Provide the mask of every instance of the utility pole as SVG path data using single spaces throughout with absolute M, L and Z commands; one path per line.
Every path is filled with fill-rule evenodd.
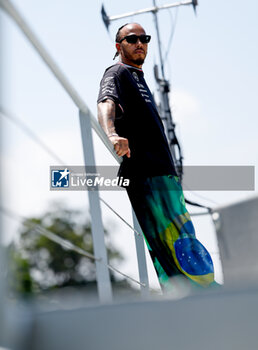
M 169 81 L 165 79 L 164 65 L 162 53 L 161 44 L 160 34 L 157 13 L 161 10 L 175 7 L 188 5 L 192 5 L 195 11 L 198 4 L 198 0 L 192 0 L 184 1 L 158 6 L 156 4 L 156 0 L 153 0 L 153 7 L 143 9 L 136 11 L 114 16 L 108 16 L 105 10 L 103 4 L 101 10 L 102 18 L 107 30 L 109 30 L 109 26 L 112 21 L 145 13 L 153 13 L 156 30 L 158 46 L 161 74 L 161 79 L 159 76 L 159 70 L 157 65 L 154 66 L 154 75 L 159 88 L 160 98 L 160 110 L 161 118 L 163 121 L 171 153 L 174 160 L 177 172 L 182 181 L 183 169 L 183 158 L 181 148 L 175 133 L 175 124 L 174 124 L 170 107 L 169 98 L 170 86 Z
M 156 0 L 153 0 L 153 5 L 157 10 L 153 10 L 153 14 L 155 23 L 157 36 L 158 42 L 159 55 L 160 59 L 160 64 L 161 68 L 162 78 L 165 79 L 164 68 L 162 53 L 161 48 L 160 32 L 159 31 L 158 19 L 157 14 L 158 10 L 156 4 Z

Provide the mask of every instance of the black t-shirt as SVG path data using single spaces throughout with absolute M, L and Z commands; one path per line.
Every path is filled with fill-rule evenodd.
M 128 139 L 131 152 L 131 157 L 123 156 L 123 161 L 119 170 L 119 176 L 126 178 L 130 178 L 149 177 L 169 174 L 176 175 L 174 164 L 169 148 L 163 125 L 159 115 L 152 95 L 145 81 L 142 70 L 120 63 L 118 63 L 106 69 L 100 84 L 100 90 L 97 102 L 99 103 L 108 99 L 113 100 L 116 104 L 115 128 L 118 135 Z

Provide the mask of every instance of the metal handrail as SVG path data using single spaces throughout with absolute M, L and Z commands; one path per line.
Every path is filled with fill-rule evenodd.
M 0 0 L 0 5 L 11 17 L 16 23 L 43 60 L 54 75 L 70 97 L 78 108 L 84 114 L 90 117 L 91 125 L 102 141 L 113 156 L 120 164 L 122 160 L 121 157 L 118 157 L 113 148 L 113 146 L 107 137 L 105 133 L 98 123 L 96 119 L 91 112 L 79 94 L 76 90 L 71 84 L 68 79 L 58 66 L 54 59 L 50 55 L 25 21 L 21 15 L 9 0 Z

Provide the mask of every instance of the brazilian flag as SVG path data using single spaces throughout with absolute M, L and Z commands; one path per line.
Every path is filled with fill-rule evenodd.
M 207 287 L 214 282 L 214 269 L 212 260 L 210 254 L 202 244 L 196 237 L 194 228 L 189 214 L 186 209 L 184 197 L 181 185 L 178 177 L 169 175 L 151 177 L 130 185 L 127 189 L 128 194 L 138 220 L 141 227 L 162 288 L 167 286 L 165 285 L 174 281 L 171 277 L 178 276 L 182 276 L 203 287 Z

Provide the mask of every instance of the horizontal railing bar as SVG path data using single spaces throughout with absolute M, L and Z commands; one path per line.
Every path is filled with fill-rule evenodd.
M 104 263 L 101 258 L 97 258 L 93 255 L 85 250 L 77 246 L 72 243 L 40 225 L 41 224 L 34 223 L 10 210 L 0 206 L 0 211 L 12 219 L 24 224 L 30 229 L 38 233 L 39 234 L 44 236 L 66 249 L 75 251 L 75 252 L 84 256 L 92 260 L 97 261 L 104 264 L 111 270 L 134 282 L 139 285 L 145 287 L 145 284 L 131 277 L 117 269 L 113 266 L 109 264 Z

